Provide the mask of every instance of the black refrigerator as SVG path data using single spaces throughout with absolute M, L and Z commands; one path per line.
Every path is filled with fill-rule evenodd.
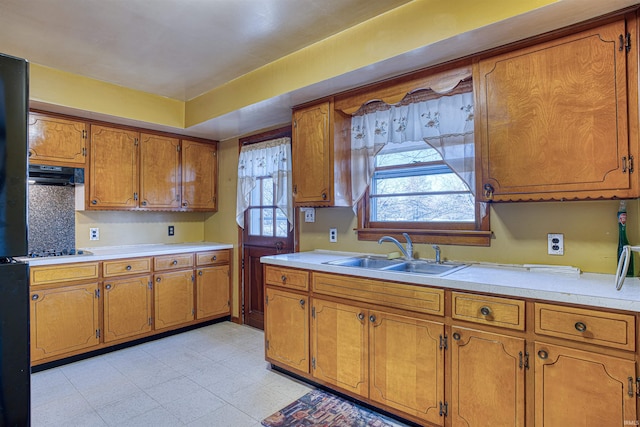
M 19 257 L 26 257 L 28 244 L 27 233 L 27 172 L 28 62 L 22 59 L 0 54 L 0 426 L 28 426 L 30 422 L 30 390 L 29 315 L 28 264 L 19 260 Z

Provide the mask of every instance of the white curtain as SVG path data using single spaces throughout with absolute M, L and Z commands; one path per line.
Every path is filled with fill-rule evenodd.
M 241 148 L 238 165 L 237 202 L 236 209 L 236 220 L 239 226 L 244 228 L 244 213 L 250 205 L 251 192 L 255 187 L 257 178 L 269 176 L 273 179 L 275 189 L 274 200 L 276 206 L 282 210 L 288 220 L 290 229 L 292 229 L 294 212 L 292 198 L 292 180 L 291 139 L 287 137 L 244 146 Z
M 386 144 L 414 144 L 418 141 L 424 141 L 436 150 L 442 157 L 444 161 L 464 182 L 475 195 L 474 120 L 473 92 L 464 92 L 404 105 L 387 106 L 383 109 L 352 117 L 351 150 L 352 198 L 354 210 L 366 191 L 374 174 L 375 156 Z

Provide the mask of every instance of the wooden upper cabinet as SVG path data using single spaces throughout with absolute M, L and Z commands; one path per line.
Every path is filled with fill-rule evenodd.
M 181 204 L 180 148 L 180 139 L 157 135 L 141 133 L 140 138 L 140 189 L 139 206 L 144 209 L 171 210 L 180 208 Z
M 28 126 L 29 132 L 29 162 L 36 164 L 77 167 L 85 167 L 86 157 L 86 144 L 88 133 L 87 125 L 85 122 L 50 116 L 38 113 L 30 113 Z
M 217 210 L 217 174 L 218 164 L 216 143 L 204 143 L 186 140 L 182 140 L 182 209 L 191 210 L 213 211 Z
M 334 139 L 334 123 L 333 104 L 330 100 L 297 109 L 293 112 L 292 157 L 293 193 L 294 201 L 297 206 L 350 206 L 350 180 L 349 176 L 348 151 L 344 149 L 348 139 L 340 138 Z
M 630 197 L 637 193 L 637 185 L 632 180 L 632 157 L 637 160 L 637 144 L 630 145 L 637 127 L 637 78 L 637 54 L 635 25 L 627 28 L 625 20 L 621 19 L 592 29 L 479 61 L 474 68 L 474 80 L 476 84 L 476 138 L 481 156 L 481 164 L 478 191 L 484 201 L 585 199 L 589 198 Z M 627 36 L 632 42 L 630 51 L 623 46 Z
M 138 204 L 138 149 L 139 134 L 133 131 L 96 125 L 91 125 L 91 142 L 89 176 L 88 209 L 118 209 L 123 210 L 136 208 Z

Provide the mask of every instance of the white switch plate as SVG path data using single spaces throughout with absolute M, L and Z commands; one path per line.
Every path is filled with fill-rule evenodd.
M 329 231 L 329 242 L 336 243 L 337 241 L 337 228 L 330 228 Z
M 559 234 L 549 233 L 548 236 L 548 255 L 564 255 L 564 239 L 563 234 Z
M 99 240 L 99 228 L 90 228 L 90 240 Z
M 313 208 L 305 208 L 304 211 L 304 218 L 305 222 L 310 223 L 316 222 L 315 221 L 315 209 Z

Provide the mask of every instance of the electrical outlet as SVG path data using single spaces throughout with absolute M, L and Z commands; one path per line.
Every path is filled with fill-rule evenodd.
M 95 241 L 99 240 L 99 228 L 90 228 L 90 240 L 95 240 Z
M 312 223 L 315 222 L 315 209 L 313 208 L 305 208 L 304 211 L 304 221 L 308 223 Z
M 548 233 L 548 255 L 564 255 L 564 239 L 563 234 L 558 234 Z
M 168 226 L 168 236 L 174 236 L 174 234 L 175 230 L 173 225 L 169 225 L 171 226 Z
M 336 243 L 337 241 L 337 228 L 330 228 L 329 231 L 329 242 Z

